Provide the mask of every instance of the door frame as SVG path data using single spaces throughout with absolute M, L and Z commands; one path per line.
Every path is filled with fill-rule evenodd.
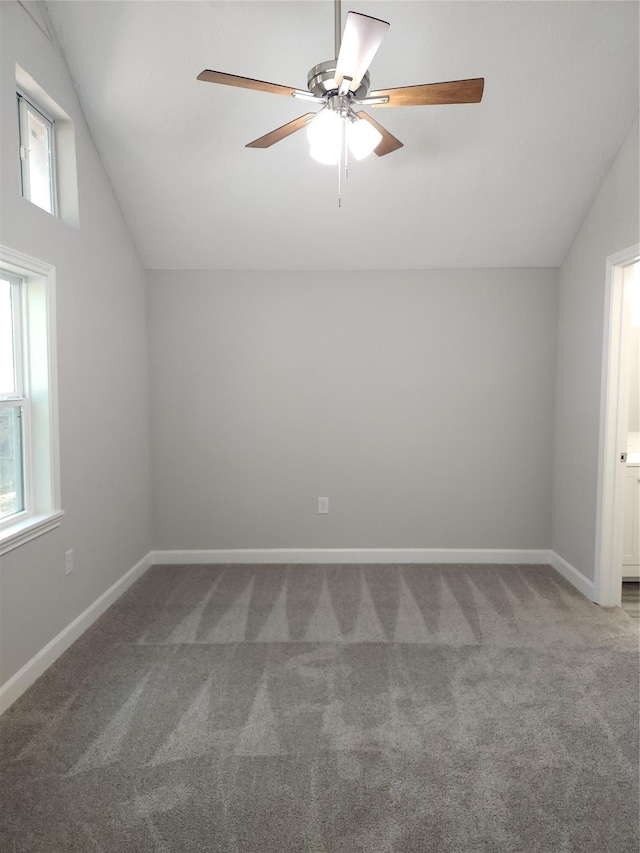
M 625 269 L 640 259 L 640 243 L 610 256 L 606 259 L 606 274 L 599 443 L 598 484 L 596 520 L 595 589 L 597 603 L 607 607 L 620 606 L 622 583 L 622 513 L 624 465 L 618 459 L 623 449 L 621 436 L 626 435 L 626 420 L 623 427 L 623 416 L 628 410 L 628 363 L 626 347 L 627 308 L 625 302 Z

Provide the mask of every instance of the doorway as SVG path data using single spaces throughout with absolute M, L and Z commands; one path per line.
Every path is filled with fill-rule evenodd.
M 636 401 L 631 392 L 632 376 L 638 382 L 637 366 L 631 351 L 637 317 L 640 282 L 640 246 L 636 245 L 607 259 L 606 271 L 605 314 L 599 458 L 595 588 L 597 596 L 596 601 L 603 606 L 621 606 L 623 575 L 632 569 L 630 564 L 623 567 L 623 535 L 629 534 L 624 521 L 637 524 L 638 507 L 629 506 L 629 500 L 637 499 L 639 483 L 635 483 L 635 492 L 631 491 L 626 481 L 630 470 L 629 455 L 636 452 L 632 435 L 630 448 L 630 433 L 640 431 L 630 429 L 630 417 L 634 417 Z M 625 504 L 631 515 L 625 520 Z

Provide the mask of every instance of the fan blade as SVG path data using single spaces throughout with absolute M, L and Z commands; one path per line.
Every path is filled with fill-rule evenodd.
M 316 115 L 316 113 L 311 112 L 297 118 L 261 137 L 247 144 L 245 147 L 250 148 L 267 148 L 306 126 L 310 118 Z
M 370 92 L 367 97 L 389 97 L 389 102 L 371 105 L 375 107 L 393 107 L 415 105 L 426 105 L 476 103 L 480 102 L 482 98 L 484 85 L 484 77 L 466 80 L 417 85 Z
M 362 119 L 368 122 L 378 130 L 382 135 L 382 139 L 374 150 L 377 156 L 382 156 L 403 147 L 403 143 L 400 141 L 381 125 L 366 113 L 363 110 L 357 113 L 358 118 Z
M 339 88 L 345 78 L 350 79 L 348 88 L 353 91 L 357 90 L 389 27 L 387 22 L 355 12 L 348 12 L 336 65 L 335 82 Z
M 203 70 L 197 77 L 198 80 L 266 92 L 275 94 L 291 96 L 298 89 L 281 85 L 216 71 L 208 70 Z

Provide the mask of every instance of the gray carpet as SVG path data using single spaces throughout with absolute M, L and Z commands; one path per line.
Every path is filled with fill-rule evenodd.
M 223 853 L 497 853 L 638 853 L 638 623 L 620 610 L 603 610 L 588 602 L 549 567 L 289 566 L 153 567 L 1 718 L 0 841 L 1 851 L 219 851 Z

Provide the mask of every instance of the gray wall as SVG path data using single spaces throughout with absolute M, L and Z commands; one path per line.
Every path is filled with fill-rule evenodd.
M 0 57 L 0 166 L 1 178 L 0 241 L 5 245 L 56 266 L 62 506 L 65 512 L 61 527 L 2 556 L 0 570 L 0 685 L 4 682 L 151 549 L 150 525 L 145 275 L 84 120 L 65 62 L 26 11 L 14 1 L 0 3 L 2 35 Z M 79 194 L 80 229 L 76 229 L 40 210 L 20 196 L 15 91 L 15 62 L 25 69 L 71 117 L 75 124 Z M 64 552 L 74 548 L 76 572 L 64 577 Z
M 553 549 L 589 579 L 594 579 L 600 410 L 606 258 L 639 242 L 638 190 L 639 186 L 638 151 L 638 123 L 636 119 L 577 234 L 560 271 L 556 408 L 554 452 L 553 507 Z
M 159 549 L 314 547 L 548 548 L 550 544 L 550 498 L 557 297 L 557 271 L 539 269 L 398 272 L 291 273 L 150 271 L 148 292 L 151 372 L 154 546 Z M 317 496 L 330 496 L 330 515 L 322 516 L 316 512 Z

